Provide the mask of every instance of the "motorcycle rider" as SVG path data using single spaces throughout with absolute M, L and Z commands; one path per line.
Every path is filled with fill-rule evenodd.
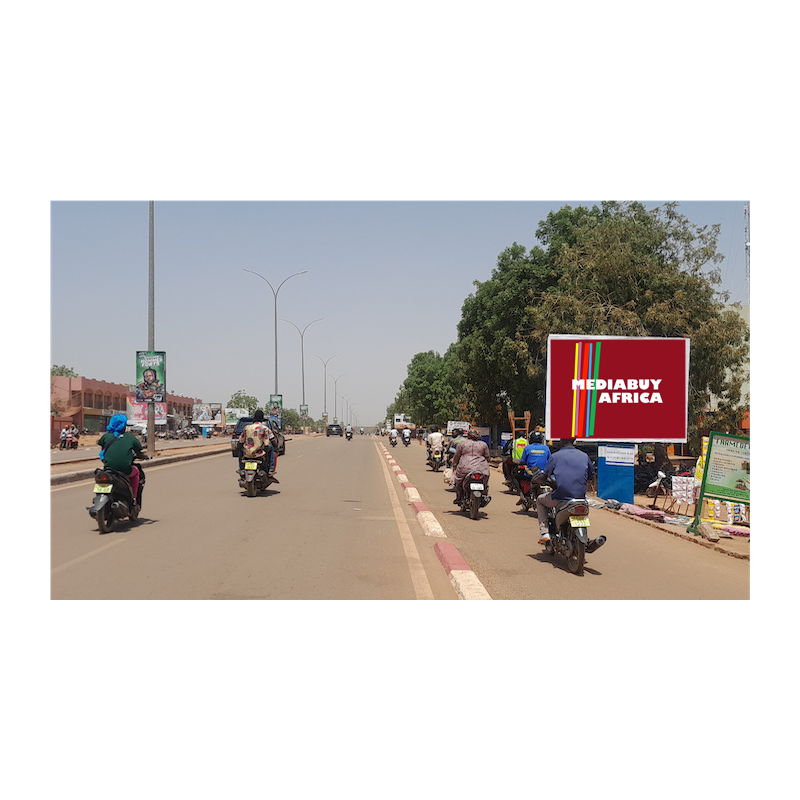
M 402 434 L 403 438 L 406 442 L 410 442 L 411 437 L 411 433 L 410 429 L 407 427 L 403 429 Z
M 67 440 L 68 430 L 66 425 L 60 430 L 60 449 L 65 449 Z
M 452 481 L 456 491 L 456 496 L 453 503 L 459 506 L 463 492 L 463 483 L 473 472 L 480 472 L 484 477 L 485 486 L 488 492 L 489 468 L 489 462 L 490 452 L 487 444 L 481 440 L 480 433 L 477 429 L 471 429 L 468 433 L 466 439 L 461 439 L 458 444 L 453 458 L 452 465 L 454 471 Z
M 353 431 L 352 424 L 348 423 L 347 423 L 345 427 L 345 431 L 346 435 L 348 432 L 352 437 Z
M 141 444 L 136 436 L 131 432 L 126 431 L 128 420 L 125 414 L 118 413 L 112 416 L 107 427 L 107 433 L 103 434 L 97 442 L 101 449 L 99 457 L 103 462 L 105 468 L 112 469 L 127 476 L 130 482 L 132 495 L 138 511 L 141 507 L 139 492 L 140 474 L 138 466 L 134 462 L 134 457 L 138 456 L 144 460 L 149 460 L 150 456 L 145 455 Z
M 564 501 L 577 498 L 586 498 L 588 480 L 594 476 L 594 467 L 588 455 L 574 447 L 575 438 L 560 439 L 560 448 L 550 456 L 544 470 L 534 477 L 533 483 L 539 487 L 552 475 L 558 484 L 552 492 L 544 492 L 537 497 L 537 510 L 540 532 L 539 544 L 546 544 L 550 539 L 547 515 L 549 508 L 554 508 Z
M 505 483 L 509 486 L 513 486 L 511 477 L 513 468 L 515 464 L 519 464 L 523 451 L 529 445 L 530 438 L 526 438 L 522 433 L 515 440 L 511 440 L 504 449 L 507 456 L 503 463 L 503 471 L 505 478 Z
M 444 436 L 441 432 L 439 432 L 438 426 L 434 426 L 431 431 L 427 436 L 427 453 L 428 461 L 430 461 L 434 449 L 442 449 Z
M 390 435 L 390 440 L 394 440 L 396 443 L 396 441 L 398 437 L 398 433 L 397 429 L 393 427 L 390 432 L 389 437 Z
M 253 422 L 245 426 L 240 436 L 239 441 L 241 445 L 239 451 L 239 468 L 243 471 L 245 457 L 260 457 L 269 451 L 269 475 L 272 476 L 276 470 L 275 461 L 276 463 L 275 449 L 273 443 L 275 436 L 270 427 L 264 423 L 264 413 L 262 409 L 257 409 L 253 415 Z
M 523 450 L 519 460 L 520 465 L 526 466 L 530 469 L 535 471 L 535 469 L 544 470 L 551 456 L 550 448 L 544 442 L 544 434 L 535 431 L 530 434 L 528 441 L 530 441 Z

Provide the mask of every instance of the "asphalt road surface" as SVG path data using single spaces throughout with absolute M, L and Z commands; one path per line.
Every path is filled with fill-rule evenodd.
M 158 466 L 145 464 L 147 479 L 142 512 L 137 522 L 123 521 L 109 534 L 101 535 L 86 509 L 93 502 L 91 480 L 51 488 L 51 597 L 59 599 L 458 599 L 433 549 L 440 540 L 424 535 L 377 442 L 388 446 L 388 439 L 356 435 L 351 442 L 339 437 L 294 437 L 278 462 L 279 484 L 251 499 L 237 486 L 236 460 L 227 452 L 182 463 Z M 591 511 L 591 536 L 606 535 L 609 543 L 588 558 L 584 576 L 570 575 L 562 558 L 546 556 L 539 545 L 535 517 L 521 512 L 495 472 L 490 483 L 491 503 L 475 522 L 457 510 L 439 472 L 433 474 L 425 464 L 425 448 L 414 441 L 408 448 L 398 445 L 391 452 L 493 599 L 748 599 L 750 562 L 723 555 L 599 509 Z

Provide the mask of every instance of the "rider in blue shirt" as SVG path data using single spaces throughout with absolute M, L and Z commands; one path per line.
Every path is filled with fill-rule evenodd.
M 534 471 L 537 466 L 539 470 L 544 470 L 551 456 L 550 448 L 544 443 L 544 439 L 542 433 L 533 433 L 529 439 L 530 443 L 523 450 L 520 460 L 520 464 L 528 467 Z
M 552 454 L 543 472 L 534 479 L 535 483 L 542 484 L 550 475 L 556 479 L 557 487 L 553 491 L 540 494 L 537 499 L 537 509 L 540 531 L 539 543 L 543 544 L 550 540 L 547 518 L 547 508 L 554 508 L 565 500 L 586 497 L 588 479 L 594 476 L 594 467 L 587 454 L 574 447 L 575 438 L 560 439 L 561 448 Z

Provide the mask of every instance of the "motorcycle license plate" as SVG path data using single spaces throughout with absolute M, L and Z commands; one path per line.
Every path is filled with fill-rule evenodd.
M 113 487 L 109 484 L 107 485 L 95 484 L 94 489 L 94 493 L 100 493 L 102 494 L 111 493 Z
M 244 467 L 247 470 L 257 470 L 258 466 L 257 462 L 245 462 Z
M 570 523 L 572 527 L 587 527 L 590 525 L 589 518 L 585 516 L 570 516 Z
M 470 483 L 470 489 L 474 491 L 483 491 L 485 486 L 481 483 Z

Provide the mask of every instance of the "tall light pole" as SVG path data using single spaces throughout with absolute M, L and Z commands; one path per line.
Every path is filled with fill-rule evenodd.
M 350 408 L 349 403 L 350 398 L 351 399 L 352 395 L 351 395 L 346 398 L 342 395 L 343 404 L 347 404 L 348 412 Z M 352 421 L 349 417 L 345 417 L 347 421 L 352 422 Z M 344 406 L 343 408 L 343 417 L 344 415 Z
M 338 377 L 334 379 L 334 388 L 335 400 L 334 419 L 338 418 L 337 417 L 336 405 L 337 389 L 338 379 L 342 377 L 348 373 L 341 373 Z M 330 377 L 334 378 L 332 375 Z
M 323 319 L 321 318 L 308 323 L 302 330 L 294 323 L 288 320 L 282 318 L 282 320 L 294 326 L 300 334 L 301 342 L 301 373 L 302 395 L 302 405 L 306 405 L 305 398 L 304 369 L 304 335 L 307 328 L 312 324 Z
M 321 360 L 324 366 L 324 393 L 323 412 L 323 416 L 327 417 L 327 363 L 333 358 L 338 356 L 339 354 L 331 355 L 327 360 L 323 360 L 321 357 L 316 354 L 311 354 L 314 355 Z
M 151 353 L 155 350 L 155 327 L 154 318 L 155 314 L 154 291 L 155 286 L 154 273 L 154 201 L 149 201 L 149 288 L 148 293 L 149 297 L 148 304 L 148 348 Z M 147 406 L 147 433 L 148 451 L 155 455 L 156 446 L 155 427 L 155 404 L 151 401 Z
M 248 269 L 242 268 L 245 271 L 256 275 L 266 282 L 273 293 L 274 299 L 274 315 L 275 321 L 274 326 L 275 348 L 275 388 L 274 393 L 278 395 L 278 340 L 277 336 L 278 328 L 277 323 L 278 319 L 277 314 L 277 299 L 278 293 L 283 285 L 287 281 L 291 278 L 302 274 L 306 274 L 307 270 L 292 274 L 282 281 L 277 290 L 273 288 L 271 283 L 261 274 Z

